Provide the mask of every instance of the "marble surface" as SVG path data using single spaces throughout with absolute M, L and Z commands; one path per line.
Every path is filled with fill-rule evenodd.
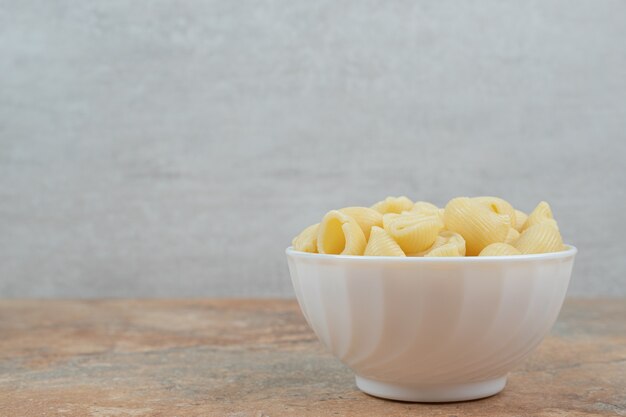
M 626 198 L 626 2 L 619 0 L 503 0 L 415 2 L 402 1 L 178 0 L 44 1 L 2 0 L 0 12 L 0 297 L 76 297 L 293 296 L 283 251 L 297 231 L 319 220 L 327 210 L 348 205 L 368 205 L 385 196 L 403 194 L 441 204 L 459 195 L 500 195 L 526 211 L 543 199 L 551 202 L 566 241 L 580 248 L 571 285 L 570 295 L 626 295 L 626 222 L 622 221 Z
M 289 300 L 107 300 L 73 301 L 1 300 L 0 308 L 0 416 L 64 416 L 68 417 L 167 416 L 273 417 L 278 416 L 502 416 L 626 416 L 626 299 L 568 299 L 554 328 L 535 353 L 510 374 L 506 389 L 496 396 L 476 401 L 445 404 L 413 404 L 377 399 L 357 391 L 352 373 L 324 350 L 306 325 L 295 301 Z

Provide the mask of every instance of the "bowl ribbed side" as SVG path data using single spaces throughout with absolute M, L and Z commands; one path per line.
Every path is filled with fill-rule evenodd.
M 556 320 L 566 292 L 574 256 L 568 258 L 546 259 L 539 262 L 495 263 L 359 263 L 328 259 L 300 258 L 289 260 L 291 276 L 299 303 L 308 322 L 319 338 L 331 352 L 361 376 L 375 380 L 420 384 L 443 384 L 452 381 L 479 381 L 504 375 L 527 356 L 541 341 Z

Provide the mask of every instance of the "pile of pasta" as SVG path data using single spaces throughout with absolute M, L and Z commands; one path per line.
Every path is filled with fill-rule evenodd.
M 501 198 L 488 196 L 471 198 L 461 197 L 450 200 L 443 209 L 424 201 L 414 202 L 404 196 L 387 198 L 369 207 L 349 207 L 329 211 L 319 223 L 309 226 L 293 239 L 292 244 L 295 250 L 314 253 L 347 255 L 448 257 L 469 256 L 502 256 L 556 252 L 564 250 L 563 241 L 549 204 L 542 200 L 528 216 Z

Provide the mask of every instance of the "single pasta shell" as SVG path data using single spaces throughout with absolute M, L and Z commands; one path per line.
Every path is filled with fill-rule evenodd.
M 319 222 L 306 228 L 297 236 L 292 240 L 292 245 L 295 250 L 300 251 L 313 253 L 317 253 L 317 237 L 319 226 Z
M 413 207 L 413 203 L 408 197 L 404 196 L 398 197 L 388 197 L 384 200 L 378 202 L 370 207 L 375 210 L 380 212 L 381 214 L 392 213 L 400 214 L 404 211 L 409 211 Z
M 328 254 L 357 255 L 362 255 L 366 245 L 366 241 L 364 233 L 358 223 L 351 217 L 337 210 L 330 210 L 324 217 L 318 229 L 317 244 L 319 253 Z
M 533 226 L 546 221 L 550 222 L 556 225 L 556 222 L 553 217 L 552 211 L 550 205 L 546 202 L 542 200 L 536 207 L 529 215 L 521 230 L 522 232 Z
M 480 252 L 479 256 L 502 256 L 521 255 L 521 252 L 516 248 L 506 243 L 492 243 L 486 247 Z
M 489 209 L 496 214 L 505 215 L 509 218 L 511 227 L 514 227 L 516 224 L 516 214 L 515 210 L 512 205 L 505 200 L 497 197 L 489 196 L 474 197 L 473 200 L 483 205 Z
M 370 237 L 364 252 L 364 256 L 395 256 L 404 257 L 405 255 L 401 248 L 385 230 L 377 226 L 372 226 Z
M 439 208 L 435 205 L 431 203 L 423 201 L 418 201 L 416 202 L 415 202 L 411 210 L 409 211 L 416 212 L 421 214 L 430 215 L 435 214 L 438 212 Z
M 447 230 L 455 232 L 461 235 L 465 241 L 466 247 L 466 255 L 471 256 L 477 255 L 489 244 L 504 241 L 510 228 L 510 220 L 507 215 L 502 215 L 495 213 L 483 205 L 466 197 L 459 197 L 449 201 L 445 208 L 444 217 L 445 225 Z
M 432 246 L 436 239 L 440 230 L 444 227 L 438 216 L 424 216 L 414 213 L 407 213 L 392 218 L 383 216 L 383 222 L 385 229 L 399 245 L 405 253 L 416 253 L 424 250 Z
M 523 232 L 515 244 L 515 247 L 523 254 L 531 254 L 555 252 L 562 251 L 564 248 L 562 238 L 557 228 L 551 222 L 543 222 L 530 227 Z
M 366 239 L 369 239 L 370 231 L 373 226 L 377 226 L 382 227 L 382 223 L 383 215 L 379 212 L 373 209 L 365 207 L 347 207 L 339 210 L 341 212 L 351 217 L 358 223 L 362 230 L 364 234 Z

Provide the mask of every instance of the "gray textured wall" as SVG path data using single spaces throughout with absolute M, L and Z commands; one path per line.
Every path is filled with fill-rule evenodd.
M 300 228 L 318 220 L 326 210 L 346 205 L 369 204 L 387 195 L 401 194 L 442 204 L 456 195 L 496 194 L 527 210 L 543 198 L 551 202 L 566 240 L 580 247 L 570 295 L 626 295 L 625 163 L 626 157 L 626 2 L 620 0 L 416 2 L 378 1 L 40 1 L 10 0 L 0 2 L 0 296 L 292 296 L 283 250 Z

